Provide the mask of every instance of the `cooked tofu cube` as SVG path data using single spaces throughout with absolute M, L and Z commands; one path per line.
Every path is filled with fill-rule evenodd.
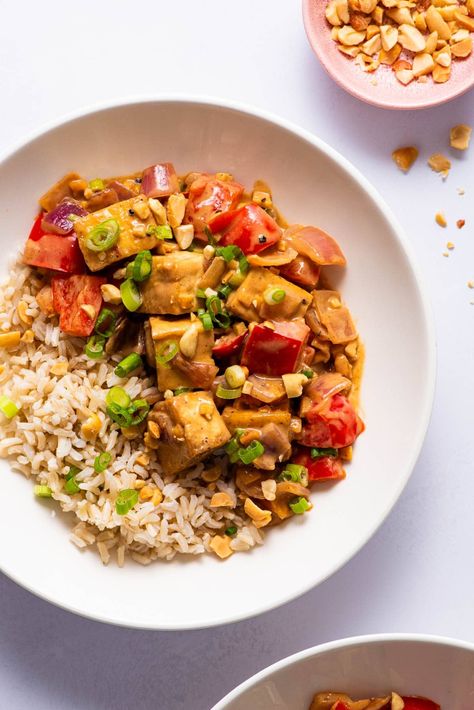
M 195 464 L 226 444 L 232 438 L 223 420 L 216 407 L 211 393 L 203 391 L 182 394 L 160 402 L 156 405 L 151 415 L 158 422 L 162 432 L 161 442 L 157 452 L 158 459 L 165 473 L 171 475 L 184 470 Z
M 196 295 L 198 284 L 204 273 L 203 269 L 204 257 L 199 253 L 183 251 L 160 256 L 153 256 L 152 263 L 152 272 L 149 278 L 141 284 L 141 292 L 143 301 L 139 311 L 143 313 L 179 315 L 197 310 L 198 305 Z
M 150 322 L 151 334 L 154 344 L 156 356 L 164 348 L 166 343 L 174 343 L 178 345 L 181 337 L 191 325 L 191 317 L 172 320 L 156 317 L 151 317 Z M 173 366 L 173 359 L 169 363 L 163 364 L 156 362 L 158 385 L 158 389 L 163 392 L 168 389 L 174 390 L 180 387 L 187 387 L 192 388 L 193 384 L 186 374 Z M 193 321 L 198 330 L 196 353 L 193 358 L 193 362 L 214 364 L 212 357 L 212 348 L 214 344 L 214 335 L 213 330 L 205 331 L 199 321 Z
M 282 320 L 288 320 L 304 316 L 311 302 L 311 296 L 307 291 L 272 273 L 269 269 L 261 267 L 250 268 L 247 276 L 241 285 L 228 296 L 227 303 L 227 308 L 230 312 L 247 321 Z M 279 303 L 269 305 L 264 299 L 263 295 L 266 290 L 272 288 L 285 290 L 285 298 Z
M 136 254 L 142 250 L 153 249 L 159 240 L 154 235 L 146 236 L 146 228 L 150 225 L 155 227 L 155 220 L 145 197 L 138 196 L 121 202 L 116 203 L 79 219 L 74 222 L 74 229 L 78 237 L 80 247 L 87 265 L 91 271 L 98 271 L 116 262 Z M 112 218 L 117 221 L 120 227 L 118 239 L 115 245 L 108 250 L 97 252 L 90 250 L 87 246 L 87 239 L 92 229 L 101 223 Z M 146 215 L 140 218 L 139 214 Z

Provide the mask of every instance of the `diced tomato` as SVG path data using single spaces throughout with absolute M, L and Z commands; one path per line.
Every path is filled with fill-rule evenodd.
M 289 227 L 285 232 L 284 239 L 300 254 L 307 257 L 317 265 L 336 265 L 343 266 L 347 263 L 344 255 L 335 239 L 321 229 L 315 227 L 309 226 L 304 227 L 297 225 Z
M 308 448 L 298 447 L 290 460 L 294 463 L 307 467 L 309 480 L 314 481 L 340 480 L 345 478 L 345 472 L 340 458 L 330 457 L 312 458 Z
M 340 700 L 339 700 L 332 706 L 331 710 L 350 710 L 349 706 L 347 704 Z
M 54 277 L 52 281 L 53 301 L 54 308 L 60 317 L 59 323 L 62 331 L 73 336 L 88 337 L 92 332 L 102 305 L 102 297 L 100 287 L 108 281 L 105 277 L 85 275 L 73 275 L 68 277 Z M 80 307 L 85 305 L 92 306 L 94 313 L 93 317 Z
M 179 184 L 177 175 L 174 167 L 172 163 L 163 163 L 150 166 L 143 171 L 142 177 L 141 190 L 147 197 L 156 198 L 168 196 L 179 191 Z
M 248 204 L 239 209 L 218 215 L 209 222 L 209 226 L 212 232 L 222 234 L 219 245 L 237 245 L 244 254 L 255 254 L 278 242 L 281 236 L 281 230 L 276 221 L 259 206 L 255 204 Z
M 309 289 L 316 288 L 320 274 L 320 267 L 315 264 L 306 257 L 300 255 L 289 264 L 279 267 L 280 275 L 290 281 Z
M 204 231 L 210 220 L 220 213 L 225 213 L 234 209 L 243 194 L 244 188 L 242 184 L 232 181 L 223 181 L 207 174 L 201 174 L 191 183 L 189 191 L 189 198 L 186 210 L 186 221 L 193 224 L 195 229 L 195 236 L 208 239 L 204 236 Z
M 30 240 L 37 241 L 46 233 L 42 227 L 42 221 L 46 213 L 42 212 L 36 218 L 32 226 L 28 239 Z
M 213 355 L 218 358 L 225 358 L 238 353 L 247 335 L 247 331 L 244 331 L 241 335 L 232 334 L 221 336 L 216 342 L 212 350 Z
M 407 696 L 403 696 L 402 698 L 405 704 L 404 710 L 440 710 L 440 705 L 426 698 L 421 697 Z
M 336 394 L 318 403 L 314 403 L 306 415 L 308 423 L 304 425 L 300 439 L 300 443 L 306 446 L 312 446 L 322 448 L 341 448 L 351 445 L 364 429 L 364 424 L 353 407 L 345 396 L 341 394 Z
M 248 367 L 251 373 L 278 376 L 295 371 L 299 365 L 302 351 L 309 333 L 309 329 L 304 323 L 290 322 L 279 322 L 274 324 L 275 330 L 262 324 L 255 324 L 245 344 L 242 356 L 242 364 Z

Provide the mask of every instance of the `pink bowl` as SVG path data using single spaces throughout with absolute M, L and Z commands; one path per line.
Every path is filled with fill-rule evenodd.
M 330 27 L 325 18 L 325 10 L 328 0 L 303 0 L 303 16 L 306 33 L 313 50 L 327 72 L 340 86 L 357 98 L 374 105 L 389 109 L 418 109 L 430 107 L 446 102 L 468 91 L 474 84 L 474 53 L 466 59 L 453 61 L 451 78 L 445 84 L 435 84 L 430 77 L 426 83 L 413 82 L 405 87 L 396 78 L 390 67 L 382 66 L 374 73 L 365 73 L 354 61 L 340 52 L 331 37 Z

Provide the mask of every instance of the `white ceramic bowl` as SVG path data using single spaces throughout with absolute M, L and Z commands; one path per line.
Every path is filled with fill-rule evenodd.
M 124 569 L 102 566 L 94 553 L 80 553 L 68 540 L 68 520 L 59 515 L 52 520 L 49 506 L 33 498 L 32 484 L 0 462 L 3 504 L 0 530 L 0 568 L 14 580 L 40 596 L 77 613 L 108 622 L 146 628 L 172 629 L 205 627 L 250 617 L 297 597 L 332 574 L 361 548 L 388 514 L 406 484 L 422 445 L 431 409 L 434 386 L 434 340 L 429 311 L 407 240 L 379 195 L 347 161 L 313 135 L 258 111 L 208 101 L 169 99 L 136 102 L 90 111 L 39 133 L 3 161 L 0 167 L 0 272 L 6 272 L 7 261 L 25 241 L 40 194 L 63 173 L 72 169 L 88 176 L 122 174 L 159 161 L 173 161 L 178 170 L 229 170 L 247 185 L 260 176 L 270 181 L 276 202 L 290 220 L 317 224 L 337 237 L 350 263 L 346 273 L 333 274 L 356 318 L 367 352 L 362 398 L 367 431 L 359 440 L 347 479 L 339 485 L 316 488 L 313 513 L 269 532 L 264 546 L 248 554 L 237 554 L 224 563 L 212 556 L 142 567 L 130 561 Z
M 427 697 L 441 705 L 442 710 L 471 710 L 474 706 L 474 645 L 436 637 L 417 635 L 394 634 L 359 637 L 332 642 L 306 650 L 282 660 L 257 674 L 239 686 L 218 703 L 212 710 L 308 710 L 314 693 L 330 690 L 348 693 L 353 699 L 381 695 L 393 690 L 403 695 L 418 695 Z

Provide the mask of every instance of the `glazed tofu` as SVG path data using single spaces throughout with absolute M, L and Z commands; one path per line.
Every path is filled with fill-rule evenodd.
M 152 316 L 150 320 L 150 328 L 156 355 L 159 355 L 166 343 L 172 342 L 178 344 L 181 337 L 191 325 L 191 317 L 172 320 Z M 174 367 L 172 359 L 169 363 L 163 364 L 156 362 L 158 385 L 158 389 L 163 392 L 168 389 L 174 390 L 180 387 L 187 387 L 192 388 L 193 384 L 185 373 Z M 212 348 L 214 344 L 214 337 L 213 330 L 205 331 L 199 321 L 194 321 L 195 327 L 199 329 L 196 352 L 193 358 L 193 362 L 214 364 L 212 357 Z
M 155 235 L 146 235 L 146 227 L 155 225 L 155 221 L 146 199 L 142 196 L 137 196 L 111 205 L 79 219 L 74 222 L 74 229 L 78 237 L 80 247 L 87 265 L 91 271 L 98 271 L 118 261 L 134 255 L 143 250 L 150 250 L 154 248 L 158 241 Z M 97 252 L 90 250 L 87 246 L 87 239 L 92 229 L 101 223 L 112 218 L 118 222 L 120 230 L 116 244 L 108 250 Z M 147 216 L 141 218 L 139 214 Z
M 250 269 L 247 276 L 241 285 L 228 296 L 227 303 L 227 308 L 230 312 L 247 321 L 282 320 L 284 321 L 304 317 L 311 301 L 311 296 L 307 291 L 274 274 L 268 268 L 259 267 Z M 285 291 L 285 297 L 279 304 L 268 305 L 262 296 L 267 288 L 281 289 Z
M 198 284 L 204 273 L 203 267 L 204 259 L 203 255 L 195 252 L 180 251 L 161 256 L 153 256 L 152 265 L 152 272 L 149 278 L 141 284 L 141 292 L 143 301 L 139 310 L 141 313 L 179 315 L 196 311 L 198 306 L 196 295 Z
M 167 475 L 175 474 L 197 463 L 209 455 L 215 450 L 224 446 L 230 440 L 230 434 L 214 403 L 211 392 L 203 391 L 182 394 L 160 402 L 155 406 L 150 416 L 159 423 L 162 433 L 161 442 L 157 452 L 159 462 Z

